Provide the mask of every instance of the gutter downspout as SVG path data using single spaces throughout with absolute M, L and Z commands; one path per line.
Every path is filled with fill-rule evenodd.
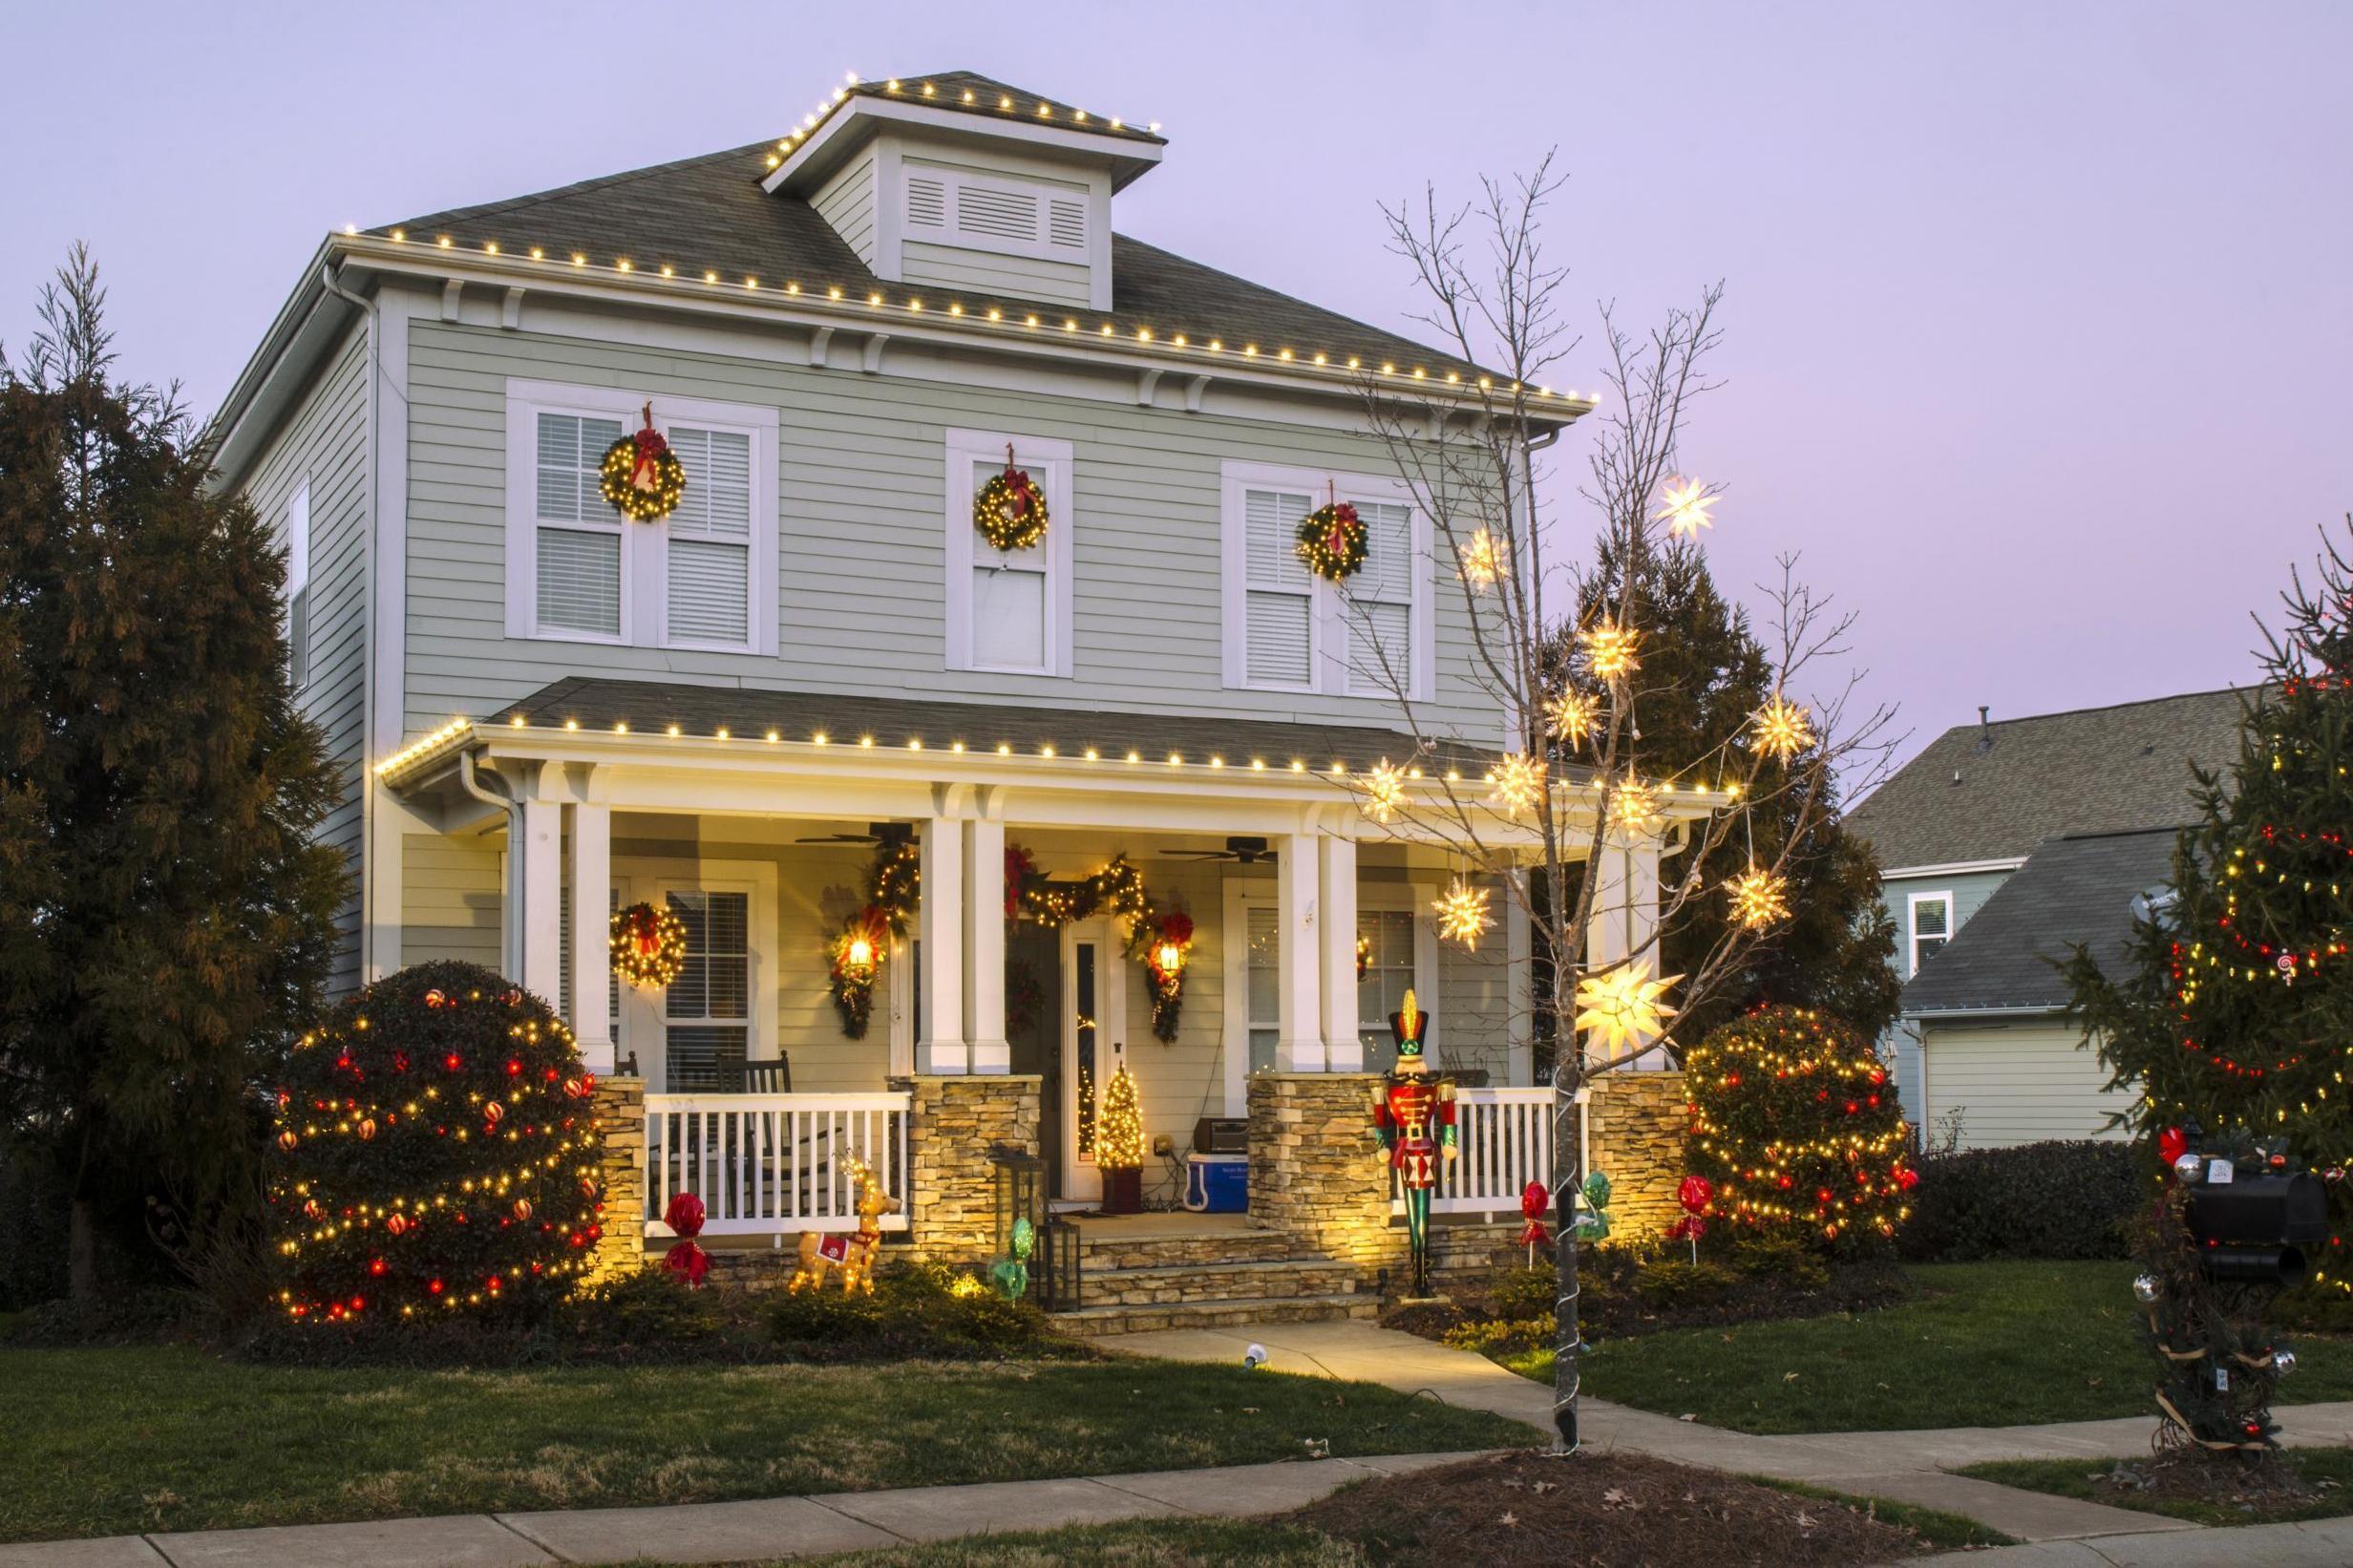
M 489 788 L 481 780 L 473 750 L 465 749 L 458 752 L 458 780 L 462 788 L 475 798 L 498 808 L 505 814 L 509 837 L 508 863 L 502 896 L 505 905 L 511 910 L 515 901 L 512 880 L 514 876 L 514 846 L 521 831 L 517 801 L 506 790 Z M 519 970 L 519 954 L 506 949 L 517 940 L 513 919 L 502 920 L 502 968 L 510 974 Z

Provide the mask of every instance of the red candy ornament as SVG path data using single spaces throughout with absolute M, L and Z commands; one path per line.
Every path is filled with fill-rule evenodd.
M 693 1194 L 681 1192 L 673 1196 L 665 1210 L 664 1223 L 681 1239 L 664 1257 L 663 1267 L 680 1276 L 689 1286 L 699 1288 L 710 1271 L 710 1257 L 692 1239 L 700 1234 L 706 1219 L 706 1209 L 702 1200 Z

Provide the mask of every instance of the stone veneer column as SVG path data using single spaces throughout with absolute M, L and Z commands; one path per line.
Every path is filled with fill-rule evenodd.
M 1042 1079 L 1035 1075 L 984 1075 L 893 1077 L 890 1088 L 910 1092 L 908 1208 L 914 1251 L 924 1260 L 945 1263 L 980 1263 L 996 1255 L 997 1176 L 991 1152 L 1005 1146 L 1034 1156 L 1039 1153 Z
M 596 1248 L 597 1274 L 600 1278 L 640 1267 L 645 1258 L 646 1149 L 645 1082 L 639 1077 L 606 1077 L 598 1081 L 591 1101 L 602 1139 L 603 1178 L 605 1189 L 602 1218 L 604 1233 Z
M 1685 1171 L 1685 1139 L 1689 1119 L 1683 1071 L 1631 1071 L 1622 1070 L 1599 1074 L 1588 1081 L 1587 1139 L 1590 1165 L 1607 1176 L 1612 1184 L 1613 1240 L 1654 1236 L 1670 1227 L 1681 1212 L 1675 1192 Z
M 1358 1269 L 1367 1278 L 1383 1267 L 1394 1272 L 1407 1260 L 1405 1231 L 1390 1224 L 1388 1183 L 1376 1162 L 1381 1149 L 1373 1133 L 1371 1104 L 1379 1074 L 1276 1071 L 1254 1074 L 1248 1079 L 1249 1218 L 1254 1227 L 1285 1233 L 1300 1250 L 1317 1252 Z

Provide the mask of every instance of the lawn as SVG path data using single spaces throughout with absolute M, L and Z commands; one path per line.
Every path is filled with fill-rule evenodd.
M 2136 1332 L 2129 1262 L 1991 1262 L 1923 1266 L 1911 1271 L 1924 1289 L 1920 1299 L 1875 1312 L 1666 1332 L 1600 1345 L 1585 1359 L 1584 1391 L 1602 1399 L 1755 1433 L 1890 1430 L 2056 1422 L 2150 1413 L 2151 1369 Z M 2299 1369 L 2281 1388 L 2281 1404 L 2353 1398 L 2353 1342 L 2298 1336 Z M 1539 1380 L 1551 1375 L 1548 1356 L 1506 1364 Z
M 2278 1460 L 2321 1495 L 2304 1501 L 2243 1506 L 2223 1496 L 2148 1495 L 2129 1488 L 2098 1484 L 2120 1466 L 2146 1466 L 2147 1453 L 2121 1460 L 2028 1460 L 1990 1462 L 1963 1468 L 1959 1473 L 2019 1488 L 2152 1513 L 2206 1525 L 2224 1526 L 2342 1516 L 2353 1512 L 2353 1450 L 2339 1448 L 2283 1450 Z
M 540 1368 L 477 1372 L 285 1368 L 230 1364 L 187 1347 L 0 1350 L 0 1387 L 8 1388 L 9 1441 L 0 1447 L 0 1541 L 497 1510 L 647 1504 L 1247 1463 L 1302 1457 L 1307 1439 L 1327 1440 L 1335 1456 L 1527 1446 L 1537 1434 L 1513 1421 L 1373 1387 L 1221 1367 L 1146 1362 Z

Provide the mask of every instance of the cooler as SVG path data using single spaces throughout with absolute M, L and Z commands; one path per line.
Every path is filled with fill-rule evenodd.
M 1192 1154 L 1186 1156 L 1187 1175 L 1184 1206 L 1188 1211 L 1198 1213 L 1241 1213 L 1247 1210 L 1247 1155 Z

